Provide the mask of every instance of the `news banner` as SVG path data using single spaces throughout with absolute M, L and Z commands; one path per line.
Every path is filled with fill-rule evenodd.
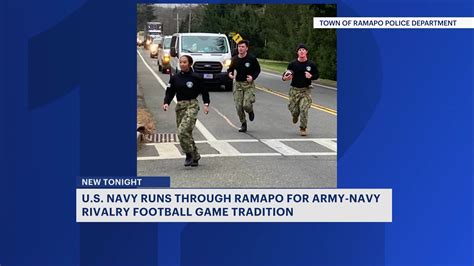
M 392 189 L 174 189 L 157 187 L 152 178 L 122 177 L 79 177 L 76 192 L 76 222 L 392 222 Z
M 330 28 L 335 29 L 470 29 L 474 28 L 474 18 L 470 17 L 313 17 L 313 28 L 328 29 Z

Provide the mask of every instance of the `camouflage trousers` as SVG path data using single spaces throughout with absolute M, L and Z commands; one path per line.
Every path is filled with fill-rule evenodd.
M 180 144 L 181 147 L 184 153 L 193 153 L 197 154 L 198 151 L 193 138 L 192 132 L 195 126 L 199 110 L 200 110 L 198 101 L 195 99 L 188 101 L 179 101 L 176 106 L 176 114 L 177 132 Z
M 307 129 L 308 115 L 308 111 L 311 106 L 312 102 L 311 94 L 309 87 L 302 88 L 290 87 L 289 96 L 289 101 L 288 108 L 294 118 L 300 118 L 300 128 Z
M 255 85 L 253 81 L 252 82 L 242 81 L 244 82 L 238 81 L 234 82 L 233 92 L 234 100 L 238 116 L 241 123 L 245 123 L 246 119 L 245 112 L 249 113 L 253 112 L 253 104 L 255 101 Z

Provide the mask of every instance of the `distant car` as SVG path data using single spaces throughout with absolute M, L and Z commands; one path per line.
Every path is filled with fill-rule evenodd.
M 143 31 L 139 31 L 137 34 L 137 46 L 143 46 L 145 42 L 145 38 L 144 33 Z
M 153 38 L 151 36 L 147 36 L 145 39 L 144 46 L 145 49 L 149 50 L 151 45 L 153 41 Z
M 171 42 L 172 36 L 165 36 L 163 40 L 163 48 L 159 49 L 158 60 L 158 67 L 159 71 L 162 71 L 162 73 L 167 73 L 170 69 L 170 52 Z
M 163 49 L 162 48 L 163 42 L 163 38 L 159 37 L 158 37 L 154 39 L 150 46 L 150 57 L 153 58 L 157 58 L 158 56 L 159 50 Z

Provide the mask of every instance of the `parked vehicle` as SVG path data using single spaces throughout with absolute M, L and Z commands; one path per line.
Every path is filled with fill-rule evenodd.
M 153 41 L 151 45 L 150 46 L 150 57 L 153 58 L 157 58 L 158 56 L 159 50 L 162 49 L 163 43 L 163 38 L 159 37 L 156 37 Z
M 145 41 L 145 38 L 144 31 L 140 31 L 138 32 L 137 33 L 137 46 L 143 46 Z
M 170 56 L 170 52 L 171 42 L 172 36 L 165 36 L 163 40 L 163 45 L 162 49 L 159 49 L 158 60 L 158 69 L 164 73 L 167 73 L 170 69 L 170 61 L 171 57 Z

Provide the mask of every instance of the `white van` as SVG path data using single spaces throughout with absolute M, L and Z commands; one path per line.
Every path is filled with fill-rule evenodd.
M 215 87 L 227 90 L 232 90 L 232 80 L 228 78 L 227 71 L 231 61 L 231 51 L 228 39 L 225 34 L 207 33 L 176 33 L 172 35 L 170 52 L 171 58 L 170 63 L 171 73 L 177 73 L 180 71 L 179 62 L 179 57 L 183 55 L 190 55 L 194 61 L 193 66 L 194 72 L 201 75 L 205 84 L 209 87 Z

